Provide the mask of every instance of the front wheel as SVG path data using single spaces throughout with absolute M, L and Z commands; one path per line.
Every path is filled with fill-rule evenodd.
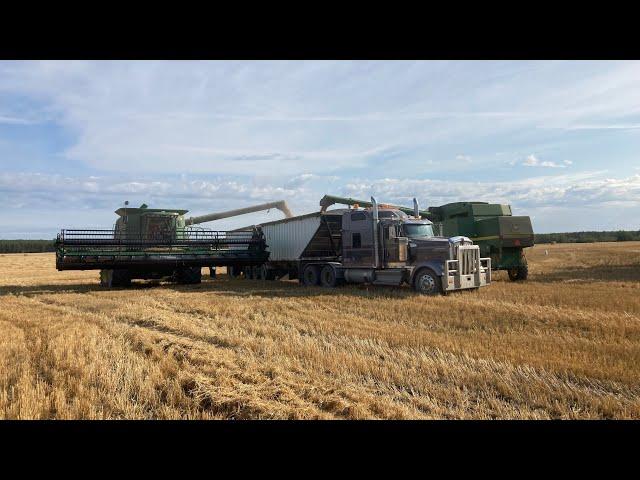
M 127 287 L 131 285 L 131 278 L 130 274 L 128 270 L 121 270 L 105 269 L 100 271 L 101 286 L 109 288 L 118 287 Z
M 416 292 L 426 295 L 434 295 L 442 293 L 440 278 L 431 268 L 421 268 L 416 274 L 414 281 L 414 288 Z
M 511 281 L 519 281 L 526 280 L 528 276 L 528 264 L 523 266 L 516 267 L 514 268 L 508 269 L 508 276 Z

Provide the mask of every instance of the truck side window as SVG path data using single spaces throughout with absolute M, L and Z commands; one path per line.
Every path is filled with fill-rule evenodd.
M 352 248 L 361 248 L 361 234 L 359 233 L 353 233 L 352 236 Z
M 357 221 L 366 220 L 366 214 L 363 212 L 357 212 L 351 214 L 351 221 Z

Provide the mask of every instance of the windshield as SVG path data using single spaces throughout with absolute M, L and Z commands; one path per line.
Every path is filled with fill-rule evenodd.
M 433 229 L 431 224 L 409 224 L 404 224 L 404 231 L 406 236 L 410 238 L 417 237 L 430 237 L 434 236 Z

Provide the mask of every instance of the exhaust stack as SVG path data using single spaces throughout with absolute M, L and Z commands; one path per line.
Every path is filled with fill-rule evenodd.
M 374 268 L 378 268 L 379 264 L 378 233 L 378 226 L 379 220 L 378 209 L 378 205 L 375 198 L 372 195 L 371 199 L 373 218 L 373 235 L 374 257 Z

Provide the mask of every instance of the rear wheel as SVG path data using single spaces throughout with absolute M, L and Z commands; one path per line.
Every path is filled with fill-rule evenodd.
M 331 265 L 325 265 L 320 272 L 320 282 L 323 287 L 329 288 L 333 288 L 338 285 L 337 274 L 336 269 Z
M 316 265 L 307 265 L 303 271 L 303 278 L 302 278 L 304 286 L 317 286 L 319 283 L 319 267 Z
M 421 268 L 416 274 L 414 281 L 414 289 L 419 293 L 426 295 L 435 295 L 443 292 L 439 276 L 430 268 Z
M 508 270 L 509 279 L 512 281 L 519 281 L 526 280 L 528 276 L 528 265 L 523 265 L 525 266 L 521 266 L 509 269 Z

